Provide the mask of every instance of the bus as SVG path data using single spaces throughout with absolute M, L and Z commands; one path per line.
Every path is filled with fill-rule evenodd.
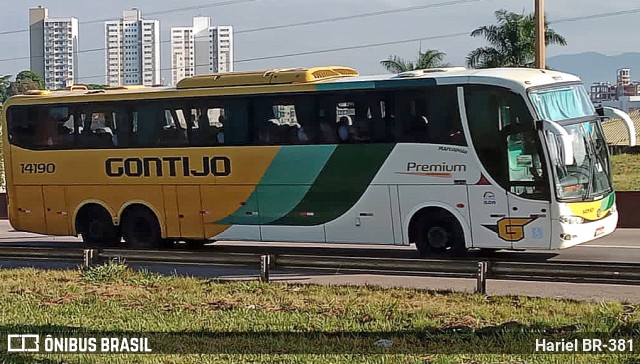
M 79 85 L 61 91 L 34 91 L 10 99 L 4 107 L 3 142 L 10 223 L 16 230 L 50 235 L 81 236 L 85 243 L 102 247 L 119 246 L 140 249 L 160 249 L 181 241 L 193 248 L 212 241 L 246 241 L 415 245 L 420 254 L 461 254 L 470 249 L 502 250 L 563 249 L 612 234 L 618 220 L 608 152 L 599 117 L 579 77 L 550 70 L 506 68 L 490 69 L 440 68 L 366 77 L 349 67 L 329 66 L 201 75 L 183 79 L 174 87 L 123 86 L 93 91 Z

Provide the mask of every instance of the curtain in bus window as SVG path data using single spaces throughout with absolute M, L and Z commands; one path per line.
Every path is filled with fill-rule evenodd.
M 234 145 L 241 145 L 249 142 L 252 135 L 249 126 L 248 104 L 246 100 L 240 99 L 232 99 L 225 102 L 225 113 L 224 134 L 225 132 L 224 140 L 225 144 Z
M 138 110 L 138 122 L 137 124 L 138 140 L 140 146 L 155 146 L 159 142 L 160 132 L 164 123 L 164 109 L 158 105 L 143 105 Z
M 558 121 L 575 118 L 590 116 L 595 113 L 592 105 L 580 88 L 574 87 L 567 87 L 567 88 L 547 90 L 537 92 L 531 94 L 531 99 L 542 120 L 554 121 Z

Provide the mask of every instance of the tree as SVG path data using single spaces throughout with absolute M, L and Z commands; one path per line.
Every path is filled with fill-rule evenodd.
M 38 84 L 34 80 L 28 79 L 23 79 L 23 80 L 12 82 L 8 90 L 8 96 L 12 96 L 24 94 L 30 90 L 36 90 L 40 89 Z
M 11 75 L 7 75 L 3 76 L 0 76 L 0 104 L 3 104 L 9 96 L 8 91 L 9 91 Z
M 40 76 L 35 73 L 34 72 L 25 70 L 26 71 L 21 71 L 16 77 L 16 82 L 27 81 L 33 81 L 33 83 L 38 87 L 35 89 L 41 90 L 45 89 L 45 85 L 44 81 Z
M 33 72 L 24 70 L 20 72 L 16 77 L 16 81 L 4 84 L 8 86 L 6 93 L 7 97 L 23 94 L 30 90 L 41 90 L 45 88 L 44 82 L 42 78 Z M 4 76 L 7 77 L 5 81 L 8 81 L 8 76 Z
M 534 67 L 535 51 L 535 14 L 526 15 L 509 12 L 503 9 L 495 12 L 497 25 L 482 26 L 476 29 L 471 33 L 472 37 L 483 36 L 492 46 L 478 48 L 470 52 L 467 57 L 467 65 L 474 68 L 513 67 Z M 546 34 L 545 39 L 545 45 L 558 44 L 563 46 L 567 44 L 566 39 L 548 27 L 548 23 L 545 19 Z
M 435 50 L 426 50 L 425 52 L 419 51 L 418 53 L 418 57 L 415 63 L 403 59 L 394 55 L 390 56 L 389 59 L 381 61 L 380 64 L 390 72 L 395 73 L 399 73 L 407 71 L 432 68 L 445 67 L 451 66 L 450 64 L 443 61 L 446 53 Z

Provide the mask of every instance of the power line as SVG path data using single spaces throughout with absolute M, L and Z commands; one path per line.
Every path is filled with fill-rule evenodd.
M 145 13 L 145 15 L 160 15 L 186 11 L 193 10 L 198 10 L 215 7 L 229 5 L 233 5 L 254 2 L 261 1 L 259 0 L 227 0 L 218 2 L 193 6 L 170 9 L 159 11 Z M 80 25 L 92 24 L 97 23 L 101 23 L 114 20 L 113 18 L 108 18 L 104 19 L 98 19 L 87 21 L 79 22 Z M 19 30 L 14 30 L 4 31 L 0 32 L 0 36 L 5 35 L 24 33 L 31 31 L 28 29 L 21 29 Z
M 469 32 L 455 33 L 433 36 L 418 38 L 406 39 L 394 41 L 368 44 L 327 49 L 292 53 L 268 56 L 257 57 L 242 59 L 234 61 L 234 63 L 242 63 L 263 60 L 275 59 L 309 55 L 358 49 L 375 47 L 396 44 L 400 44 L 420 41 L 450 38 L 462 36 L 471 34 Z M 640 12 L 640 8 L 624 11 L 620 11 L 572 17 L 562 18 L 548 23 L 555 24 L 577 21 L 588 20 Z M 102 75 L 82 77 L 79 79 L 105 78 L 108 75 Z M 178 68 L 168 67 L 170 68 L 162 68 L 161 71 L 171 71 Z M 207 65 L 197 65 L 194 67 L 201 66 L 209 66 Z
M 360 45 L 301 52 L 283 54 L 242 59 L 234 61 L 234 63 L 242 63 L 263 60 L 284 58 L 333 52 L 367 48 L 396 44 L 407 43 L 428 40 L 450 38 L 462 36 L 470 34 L 470 32 L 455 33 L 425 37 L 399 40 L 393 41 Z M 633 9 L 581 16 L 562 18 L 555 21 L 550 21 L 549 24 L 555 24 L 578 21 L 595 19 L 623 15 L 640 12 L 640 8 Z M 314 21 L 277 26 L 265 27 L 270 29 L 257 28 L 244 31 L 245 32 L 268 30 L 275 27 L 279 28 L 292 27 L 306 25 L 311 22 L 317 23 L 330 21 L 330 19 L 323 19 Z M 104 74 L 100 75 L 80 77 L 79 79 L 86 79 L 103 78 L 108 75 Z M 97 48 L 80 51 L 78 53 L 92 52 L 105 50 L 107 48 Z M 29 59 L 29 56 L 9 59 L 0 59 L 0 62 L 14 60 Z M 161 68 L 160 71 L 170 71 L 178 68 L 168 67 L 170 68 Z M 380 12 L 359 14 L 357 17 L 362 17 L 368 14 L 375 14 Z M 459 2 L 469 2 L 473 0 L 456 0 Z M 341 17 L 340 20 L 351 19 L 351 17 Z M 392 9 L 397 12 L 401 9 Z M 195 65 L 198 66 L 209 66 L 208 65 Z M 256 0 L 244 0 L 247 1 L 258 1 Z M 164 41 L 160 43 L 165 43 L 169 41 Z M 452 3 L 452 0 L 447 3 Z
M 606 13 L 596 14 L 581 16 L 563 18 L 553 21 L 549 21 L 549 24 L 555 24 L 571 22 L 586 20 L 603 18 L 636 13 L 640 13 L 640 8 L 631 9 L 627 10 L 610 12 Z
M 483 0 L 450 0 L 445 2 L 434 3 L 418 6 L 414 6 L 366 13 L 340 17 L 335 17 L 295 23 L 272 26 L 235 31 L 233 35 L 244 34 L 263 31 L 311 25 L 363 18 L 418 10 L 462 4 L 485 1 Z M 106 47 L 81 50 L 75 53 L 81 54 L 107 50 Z M 4 59 L 0 59 L 0 62 L 27 60 L 32 59 L 28 56 L 21 57 L 17 57 Z M 165 40 L 160 42 L 160 44 L 166 44 L 171 42 L 171 40 Z M 33 58 L 44 58 L 44 56 L 34 56 Z M 242 0 L 246 2 L 260 0 Z
M 456 5 L 483 1 L 485 0 L 451 0 L 453 1 L 448 1 L 423 5 L 379 11 L 361 14 L 357 14 L 348 16 L 336 17 L 326 19 L 314 20 L 296 23 L 263 27 L 238 31 L 234 34 L 239 34 L 278 29 L 301 26 L 311 25 L 356 19 L 397 13 L 441 7 L 452 5 Z
M 470 32 L 457 32 L 459 33 L 454 33 L 416 38 L 398 40 L 360 45 L 342 47 L 311 51 L 299 52 L 275 55 L 249 58 L 242 59 L 234 61 L 234 63 L 243 63 L 263 60 L 284 58 L 309 55 L 334 52 L 367 48 L 398 44 L 402 44 L 427 40 L 443 39 L 464 36 L 468 36 Z M 84 79 L 103 78 L 107 76 L 106 74 L 81 77 L 78 79 Z M 181 68 L 183 67 L 170 67 L 166 68 L 161 68 L 160 71 L 170 71 Z M 198 64 L 193 67 L 198 67 L 209 66 L 209 64 Z M 139 73 L 137 72 L 129 72 L 129 74 L 134 73 Z

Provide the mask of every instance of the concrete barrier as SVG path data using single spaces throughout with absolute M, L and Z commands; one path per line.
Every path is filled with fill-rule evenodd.
M 640 228 L 640 215 L 639 211 L 640 203 L 640 191 L 618 191 L 616 194 L 616 203 L 619 214 L 618 228 Z
M 640 213 L 639 209 L 640 203 L 640 191 L 618 191 L 616 194 L 616 200 L 618 211 L 620 216 L 618 226 L 620 228 L 640 228 Z M 7 204 L 7 198 L 6 193 L 0 193 L 0 219 L 8 219 Z
M 8 219 L 7 202 L 7 197 L 6 193 L 0 193 L 0 219 Z

